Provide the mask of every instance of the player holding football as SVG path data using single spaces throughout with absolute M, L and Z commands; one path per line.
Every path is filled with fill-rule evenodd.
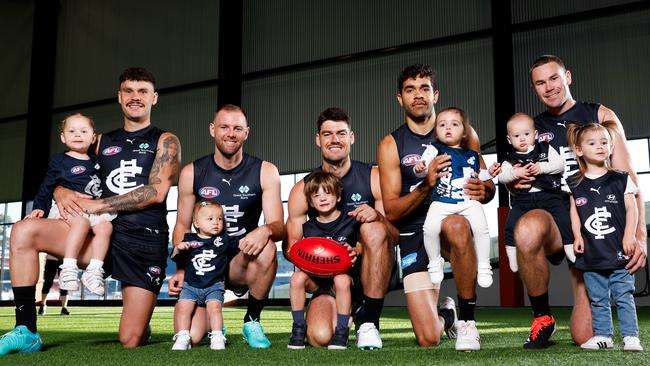
M 399 77 L 397 99 L 405 114 L 405 123 L 381 141 L 378 152 L 378 159 L 381 182 L 381 188 L 386 217 L 400 229 L 400 245 L 407 305 L 418 344 L 425 347 L 439 344 L 441 333 L 447 321 L 441 322 L 436 310 L 439 287 L 433 285 L 427 271 L 428 259 L 423 243 L 423 225 L 428 209 L 427 201 L 437 181 L 439 172 L 450 166 L 450 155 L 439 155 L 430 163 L 427 176 L 420 179 L 413 169 L 428 144 L 435 139 L 434 130 L 436 115 L 434 108 L 439 96 L 434 71 L 427 65 L 417 64 L 403 69 Z M 441 241 L 443 255 L 450 259 L 458 293 L 459 311 L 458 333 L 456 343 L 456 350 L 471 351 L 480 350 L 480 339 L 474 318 L 476 299 L 476 273 L 477 263 L 469 221 L 461 216 L 451 214 L 442 222 Z M 464 185 L 464 193 L 472 199 L 484 203 L 489 201 L 494 193 L 494 184 L 490 181 L 483 182 L 478 179 L 468 179 Z M 475 131 L 470 127 L 467 132 L 469 149 L 480 152 L 480 144 Z M 480 167 L 485 170 L 485 164 L 480 157 Z M 447 333 L 451 337 L 455 336 L 452 331 Z
M 182 242 L 184 234 L 190 232 L 194 204 L 199 200 L 209 200 L 219 203 L 224 209 L 228 233 L 234 246 L 228 267 L 226 287 L 242 295 L 248 290 L 248 307 L 245 315 L 242 333 L 249 346 L 253 348 L 267 348 L 271 345 L 260 324 L 260 315 L 275 277 L 277 266 L 275 241 L 281 240 L 284 236 L 283 211 L 280 193 L 280 176 L 275 165 L 244 153 L 243 146 L 250 131 L 244 111 L 238 106 L 227 104 L 217 109 L 209 126 L 210 134 L 214 140 L 215 152 L 186 165 L 181 171 L 178 188 L 178 209 L 176 225 L 173 234 L 174 245 Z M 193 344 L 197 343 L 205 336 L 208 323 L 204 307 L 196 307 L 190 331 Z M 178 294 L 182 288 L 184 274 L 183 270 L 179 270 L 169 281 L 170 294 Z M 263 211 L 266 224 L 258 226 L 259 218 Z
M 318 117 L 317 124 L 316 145 L 321 149 L 322 165 L 314 171 L 323 171 L 331 173 L 342 180 L 343 188 L 341 209 L 344 214 L 353 217 L 361 223 L 360 238 L 357 248 L 360 258 L 360 279 L 363 289 L 363 310 L 355 315 L 355 322 L 360 324 L 357 333 L 357 347 L 364 349 L 379 349 L 383 345 L 378 331 L 380 314 L 383 306 L 383 299 L 387 291 L 394 260 L 393 244 L 397 238 L 397 233 L 384 218 L 377 168 L 350 158 L 350 149 L 354 141 L 354 134 L 351 128 L 351 121 L 346 112 L 340 108 L 332 107 L 324 110 Z M 328 345 L 333 335 L 332 325 L 336 318 L 336 306 L 333 296 L 320 296 L 310 303 L 307 315 L 307 338 L 309 343 L 320 346 Z M 303 238 L 303 225 L 308 219 L 308 202 L 304 192 L 304 178 L 292 188 L 288 203 L 287 239 L 282 246 L 286 257 L 292 244 Z M 312 210 L 309 219 L 315 216 Z
M 321 294 L 328 294 L 336 299 L 336 322 L 334 326 L 334 334 L 328 344 L 328 349 L 342 350 L 348 348 L 349 324 L 351 309 L 351 290 L 353 279 L 350 274 L 346 273 L 336 275 L 332 278 L 323 278 L 313 277 L 302 271 L 295 271 L 291 278 L 290 285 L 290 297 L 293 322 L 291 337 L 287 348 L 294 349 L 305 349 L 306 327 L 304 309 L 306 299 L 305 292 L 314 293 L 313 298 Z M 303 233 L 306 238 L 317 237 L 329 238 L 338 242 L 346 247 L 354 264 L 357 253 L 352 247 L 356 247 L 361 223 L 351 216 L 345 215 L 337 207 L 341 200 L 342 186 L 340 179 L 328 172 L 318 171 L 310 175 L 305 181 L 304 194 L 308 199 L 309 207 L 317 212 L 316 216 L 303 224 Z M 349 272 L 358 272 L 358 267 L 353 267 Z

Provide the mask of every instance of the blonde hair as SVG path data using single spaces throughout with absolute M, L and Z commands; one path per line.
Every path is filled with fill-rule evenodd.
M 586 133 L 592 131 L 603 131 L 610 140 L 610 145 L 612 145 L 613 137 L 616 133 L 616 123 L 613 121 L 604 121 L 602 124 L 598 123 L 590 123 L 582 125 L 571 123 L 567 128 L 567 140 L 569 148 L 575 153 L 576 149 L 582 142 Z M 587 167 L 584 157 L 575 155 L 579 166 L 579 170 L 573 177 L 573 185 L 575 186 L 581 183 L 584 178 Z M 605 162 L 605 168 L 608 170 L 613 170 L 609 156 Z

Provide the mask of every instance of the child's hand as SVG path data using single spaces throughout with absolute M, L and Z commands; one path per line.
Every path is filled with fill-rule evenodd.
M 353 267 L 355 264 L 357 259 L 357 255 L 358 255 L 354 247 L 353 249 L 349 244 L 345 243 L 342 244 L 347 248 Z
M 521 178 L 527 179 L 531 177 L 532 175 L 530 172 L 530 167 L 530 163 L 524 166 L 518 165 L 513 166 L 513 170 L 512 168 L 514 174 L 518 179 Z
M 584 252 L 584 242 L 582 238 L 575 238 L 573 245 L 574 252 L 578 254 L 583 254 Z
M 414 171 L 418 176 L 426 170 L 427 166 L 426 162 L 424 160 L 420 160 L 416 165 L 414 168 Z
M 182 242 L 175 246 L 175 248 L 179 251 L 186 250 L 190 248 L 190 243 L 188 242 Z
M 492 164 L 488 169 L 489 174 L 493 177 L 496 177 L 501 171 L 501 164 L 497 162 L 496 162 Z
M 537 163 L 532 163 L 528 165 L 529 167 L 529 172 L 533 175 L 538 175 L 542 174 L 541 166 L 540 166 L 539 162 L 535 162 Z
M 636 247 L 636 239 L 633 235 L 631 236 L 624 235 L 622 242 L 624 252 L 627 257 L 632 257 L 634 254 Z
M 25 217 L 25 219 L 29 219 L 42 218 L 44 215 L 44 210 L 38 209 L 34 209 L 30 214 Z

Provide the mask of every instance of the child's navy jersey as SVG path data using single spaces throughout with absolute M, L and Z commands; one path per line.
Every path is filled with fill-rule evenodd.
M 228 264 L 228 256 L 230 245 L 230 238 L 226 233 L 206 239 L 200 238 L 197 233 L 186 233 L 182 241 L 190 243 L 190 248 L 187 250 L 179 251 L 177 255 L 172 258 L 177 264 L 179 268 L 184 268 L 185 272 L 184 281 L 192 287 L 201 288 L 206 288 L 220 281 L 224 281 L 226 271 Z
M 342 196 L 339 205 L 341 211 L 345 214 L 364 204 L 374 207 L 375 203 L 374 197 L 372 193 L 371 180 L 372 165 L 358 161 L 352 160 L 350 170 L 341 178 L 342 186 Z M 305 183 L 314 172 L 323 170 L 321 166 L 312 171 L 309 175 L 304 178 Z M 310 218 L 317 215 L 316 211 L 310 208 L 308 212 Z M 306 197 L 308 201 L 310 197 Z
M 143 129 L 133 132 L 129 132 L 121 128 L 101 135 L 98 160 L 101 166 L 103 197 L 110 197 L 124 194 L 149 184 L 150 175 L 156 156 L 158 141 L 164 131 L 151 125 Z M 168 225 L 166 219 L 166 199 L 161 202 L 136 211 L 122 211 L 112 222 L 116 231 L 127 232 L 144 228 L 149 230 L 168 231 Z
M 359 230 L 361 223 L 354 218 L 342 212 L 337 219 L 328 223 L 319 222 L 316 218 L 312 218 L 303 224 L 303 235 L 305 238 L 310 237 L 321 237 L 333 240 L 342 243 L 346 243 L 352 247 L 355 247 L 357 242 L 359 239 Z
M 507 153 L 505 160 L 509 162 L 512 165 L 519 164 L 524 166 L 530 163 L 547 162 L 549 161 L 549 148 L 550 146 L 548 142 L 536 142 L 534 148 L 529 152 L 524 154 L 512 150 Z M 535 177 L 536 178 L 532 185 L 541 190 L 549 192 L 560 191 L 561 187 L 562 174 L 542 174 Z M 521 190 L 521 192 L 529 191 L 528 190 Z
M 569 149 L 566 134 L 566 129 L 567 125 L 572 123 L 582 125 L 599 122 L 598 115 L 600 104 L 578 102 L 568 110 L 560 115 L 554 115 L 546 111 L 538 115 L 534 118 L 535 126 L 538 131 L 538 142 L 548 142 L 551 146 L 557 150 L 564 160 L 565 171 L 563 177 L 563 190 L 568 191 L 565 183 L 567 178 L 578 171 L 578 165 L 575 154 Z
M 576 187 L 570 185 L 581 223 L 581 231 L 584 242 L 584 254 L 578 256 L 575 263 L 577 268 L 583 270 L 607 270 L 624 268 L 629 261 L 624 255 L 622 243 L 626 221 L 626 212 L 624 198 L 629 176 L 626 172 L 611 171 L 600 177 L 595 179 L 584 178 Z
M 420 135 L 411 131 L 405 123 L 391 133 L 396 144 L 400 161 L 400 168 L 402 185 L 401 189 L 400 196 L 405 196 L 414 190 L 424 179 L 417 176 L 414 170 L 415 167 L 420 160 L 426 146 L 435 141 L 434 130 L 425 135 Z M 428 210 L 430 202 L 426 201 L 421 204 L 410 214 L 393 223 L 402 232 L 421 232 Z
M 46 218 L 51 207 L 54 191 L 57 186 L 62 186 L 80 193 L 86 194 L 97 198 L 101 197 L 102 192 L 100 180 L 98 176 L 99 165 L 93 157 L 88 160 L 77 159 L 64 153 L 54 155 L 50 160 L 47 173 L 33 202 L 33 209 L 40 209 L 46 212 L 44 216 Z
M 439 178 L 432 191 L 432 201 L 436 201 L 453 204 L 466 201 L 469 199 L 463 192 L 463 186 L 466 180 L 472 178 L 474 173 L 480 172 L 480 165 L 478 153 L 472 150 L 464 148 L 454 148 L 438 143 L 433 143 L 434 147 L 438 150 L 438 155 L 445 154 L 451 156 L 451 165 L 442 171 L 450 173 L 446 176 Z
M 257 228 L 262 211 L 262 189 L 260 181 L 260 174 L 263 161 L 244 152 L 242 162 L 235 168 L 228 170 L 223 169 L 215 163 L 213 154 L 208 155 L 194 161 L 193 164 L 194 172 L 193 189 L 197 202 L 201 200 L 207 200 L 219 203 L 223 207 L 227 233 L 232 238 L 231 243 L 238 246 L 238 241 L 248 233 Z

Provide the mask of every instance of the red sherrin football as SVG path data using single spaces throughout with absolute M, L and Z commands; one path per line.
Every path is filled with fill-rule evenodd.
M 310 237 L 297 241 L 291 248 L 289 254 L 291 261 L 300 269 L 309 274 L 321 277 L 329 277 L 344 273 L 348 271 L 352 265 L 352 263 L 346 247 L 332 240 L 318 237 Z

